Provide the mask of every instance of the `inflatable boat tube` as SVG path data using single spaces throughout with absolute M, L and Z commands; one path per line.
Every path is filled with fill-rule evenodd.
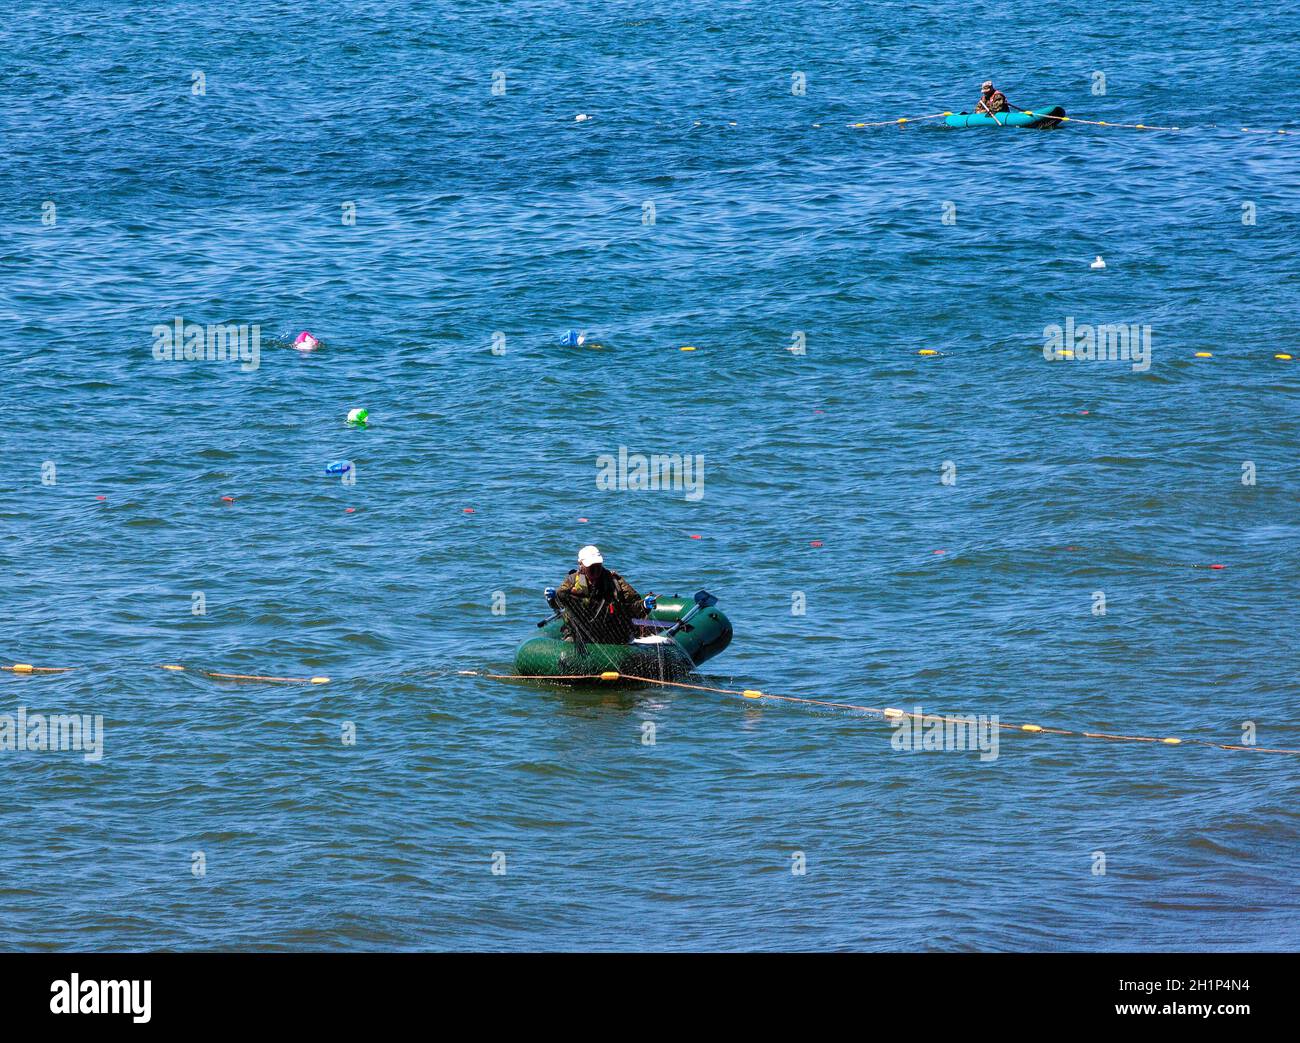
M 1067 120 L 1065 110 L 1061 105 L 1047 108 L 999 113 L 995 116 L 987 114 L 956 113 L 945 117 L 945 124 L 950 127 L 986 127 L 1007 126 L 1039 129 L 1057 127 Z
M 584 643 L 581 648 L 561 635 L 562 623 L 559 619 L 547 622 L 541 633 L 520 644 L 515 657 L 515 672 L 520 675 L 575 681 L 590 679 L 610 671 L 636 678 L 659 680 L 680 680 L 690 674 L 695 667 L 723 651 L 732 639 L 732 625 L 716 605 L 703 608 L 670 634 L 671 627 L 697 606 L 691 597 L 661 597 L 649 619 L 636 628 L 636 635 L 628 644 Z

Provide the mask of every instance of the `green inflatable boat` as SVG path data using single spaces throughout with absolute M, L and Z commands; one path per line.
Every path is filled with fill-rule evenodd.
M 541 623 L 542 633 L 524 642 L 515 653 L 516 674 L 572 681 L 600 677 L 605 681 L 638 678 L 675 681 L 687 677 L 698 665 L 722 652 L 732 640 L 732 625 L 725 615 L 716 608 L 717 599 L 702 589 L 693 598 L 659 597 L 649 619 L 638 621 L 634 638 L 626 644 L 565 641 L 561 633 L 562 620 L 556 617 Z
M 968 127 L 1001 126 L 1036 128 L 1047 128 L 1058 127 L 1067 120 L 1064 108 L 1060 106 L 1054 106 L 1049 108 L 999 113 L 995 116 L 987 114 L 956 113 L 945 116 L 945 125 L 952 127 Z

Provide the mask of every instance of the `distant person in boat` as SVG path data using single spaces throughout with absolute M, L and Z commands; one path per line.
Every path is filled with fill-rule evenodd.
M 984 82 L 981 86 L 981 97 L 975 107 L 975 113 L 991 115 L 1010 112 L 1013 108 L 1003 93 L 995 88 L 992 80 Z
M 622 644 L 630 641 L 634 633 L 633 621 L 652 611 L 654 606 L 654 594 L 643 599 L 632 586 L 615 571 L 605 568 L 602 554 L 596 546 L 588 545 L 580 550 L 578 556 L 579 568 L 570 571 L 559 589 L 548 588 L 545 593 L 547 602 L 565 611 L 566 617 L 562 631 L 566 640 L 573 640 L 572 628 L 577 625 L 582 641 Z

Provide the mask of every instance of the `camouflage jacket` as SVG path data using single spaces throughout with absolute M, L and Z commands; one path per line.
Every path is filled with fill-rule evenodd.
M 1010 106 L 1004 94 L 1000 91 L 994 90 L 986 100 L 982 95 L 975 108 L 975 113 L 1002 113 L 1010 111 Z
M 603 568 L 600 580 L 594 584 L 577 569 L 571 571 L 557 591 L 557 602 L 573 616 L 581 629 L 584 640 L 608 643 L 626 643 L 632 637 L 632 622 L 643 611 L 643 599 L 631 585 L 613 570 Z M 571 638 L 573 619 L 565 618 L 564 633 Z

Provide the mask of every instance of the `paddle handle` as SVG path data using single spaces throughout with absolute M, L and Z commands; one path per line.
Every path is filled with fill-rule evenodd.
M 674 633 L 696 615 L 700 611 L 703 606 L 696 604 L 695 606 L 675 622 L 665 631 L 665 635 L 671 635 Z

